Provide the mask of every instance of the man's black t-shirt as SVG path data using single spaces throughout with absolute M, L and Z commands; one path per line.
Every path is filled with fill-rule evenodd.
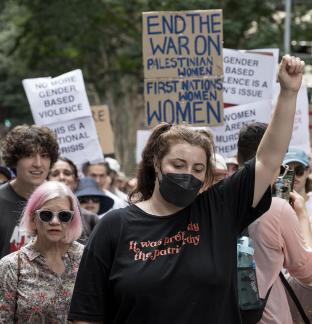
M 22 212 L 26 204 L 26 199 L 20 196 L 14 191 L 9 183 L 6 183 L 0 186 L 0 258 L 8 254 L 17 250 L 26 243 L 27 237 L 24 231 L 22 231 L 18 225 Z
M 255 164 L 253 159 L 245 167 L 197 197 L 191 205 L 172 215 L 161 217 L 148 214 L 134 205 L 109 212 L 100 222 L 90 238 L 83 255 L 78 273 L 70 310 L 69 319 L 108 323 L 147 324 L 175 324 L 206 323 L 221 324 L 240 323 L 236 286 L 236 242 L 238 233 L 245 227 L 269 208 L 271 200 L 270 188 L 254 210 L 251 206 L 253 201 Z

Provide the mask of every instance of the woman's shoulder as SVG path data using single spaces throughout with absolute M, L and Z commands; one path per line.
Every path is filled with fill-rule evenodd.
M 85 246 L 77 241 L 73 241 L 75 242 L 72 242 L 69 250 L 70 252 L 77 256 L 82 255 L 83 251 Z
M 20 251 L 17 251 L 13 252 L 5 256 L 0 259 L 0 266 L 7 265 L 12 263 L 16 261 L 18 257 L 18 253 L 20 253 Z
M 20 249 L 19 251 L 16 251 L 9 254 L 0 259 L 0 273 L 9 273 L 16 272 L 18 267 L 18 259 L 24 257 L 23 252 L 22 254 Z
M 131 205 L 124 207 L 110 210 L 106 213 L 100 218 L 99 225 L 98 227 L 107 226 L 118 226 L 121 224 L 122 220 L 126 219 L 132 213 L 133 207 L 134 206 Z

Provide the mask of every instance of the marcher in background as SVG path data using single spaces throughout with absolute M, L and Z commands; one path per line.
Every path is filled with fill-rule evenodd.
M 312 250 L 308 251 L 303 234 L 305 230 L 298 221 L 298 217 L 307 217 L 304 213 L 304 201 L 298 193 L 293 193 L 291 197 L 293 201 L 294 210 L 286 199 L 273 197 L 270 209 L 248 227 L 248 232 L 254 244 L 254 253 L 259 292 L 261 299 L 265 297 L 272 286 L 262 318 L 259 324 L 292 324 L 292 319 L 286 293 L 283 285 L 280 279 L 279 274 L 283 268 L 287 269 L 294 278 L 299 278 L 301 282 L 312 283 Z M 248 161 L 256 156 L 258 147 L 264 135 L 267 128 L 267 124 L 261 123 L 253 123 L 243 127 L 240 131 L 238 143 L 238 161 L 241 167 Z M 277 171 L 275 178 L 277 178 L 279 171 Z
M 120 166 L 119 162 L 115 159 L 108 157 L 106 159 L 105 157 L 105 162 L 108 163 L 109 170 L 109 174 L 111 181 L 109 186 L 107 189 L 111 192 L 117 196 L 121 199 L 127 202 L 128 200 L 128 196 L 118 188 L 117 184 L 118 174 L 120 171 Z
M 76 189 L 77 188 L 79 179 L 78 175 L 78 171 L 77 167 L 73 161 L 65 157 L 59 157 L 57 161 L 54 164 L 50 171 L 48 176 L 48 180 L 52 180 L 59 181 L 65 183 L 74 193 Z
M 218 182 L 228 176 L 228 171 L 227 167 L 226 162 L 223 156 L 217 153 L 215 153 L 215 158 L 214 156 L 213 162 L 214 172 L 213 170 L 214 177 L 213 184 L 217 183 Z
M 4 166 L 0 166 L 0 185 L 5 183 L 12 179 L 12 174 L 10 170 L 8 168 Z
M 295 173 L 294 186 L 294 190 L 300 194 L 304 199 L 306 203 L 307 210 L 311 221 L 312 221 L 312 197 L 307 194 L 306 187 L 309 180 L 310 166 L 309 156 L 302 149 L 290 146 L 284 158 L 283 163 L 289 166 L 292 171 L 293 169 Z
M 64 183 L 74 192 L 76 191 L 78 184 L 79 180 L 78 175 L 78 171 L 76 166 L 70 159 L 63 157 L 59 157 L 58 159 L 51 169 L 48 176 L 48 180 L 53 180 L 60 181 Z M 91 233 L 98 222 L 99 218 L 97 214 L 85 209 L 81 206 L 80 212 L 82 219 L 83 229 L 82 234 L 78 242 L 85 244 Z
M 137 184 L 137 178 L 135 177 L 128 179 L 128 181 L 127 181 L 125 189 L 126 189 L 126 192 L 128 195 L 136 188 Z
M 12 252 L 17 250 L 26 243 L 27 237 L 20 229 L 18 224 L 22 211 L 25 206 L 27 199 L 36 188 L 45 181 L 50 169 L 58 158 L 58 153 L 59 147 L 54 132 L 46 127 L 34 125 L 30 126 L 26 125 L 21 125 L 14 128 L 7 134 L 2 144 L 2 149 L 3 159 L 7 167 L 13 170 L 16 175 L 16 177 L 0 187 L 0 258 Z
M 113 209 L 116 209 L 124 207 L 128 205 L 125 201 L 114 194 L 105 188 L 107 188 L 107 178 L 109 175 L 109 166 L 107 162 L 104 162 L 92 164 L 88 162 L 86 162 L 82 167 L 82 171 L 85 177 L 90 177 L 94 179 L 99 189 L 105 193 L 105 195 L 106 195 L 113 199 L 114 201 Z
M 239 165 L 236 157 L 230 157 L 225 159 L 228 171 L 228 175 L 231 175 L 238 170 L 238 167 Z
M 30 236 L 34 237 L 33 241 L 23 247 L 18 251 L 10 254 L 0 260 L 0 323 L 66 323 L 68 310 L 76 275 L 84 246 L 74 241 L 80 237 L 82 228 L 77 199 L 66 185 L 57 181 L 47 181 L 37 188 L 30 197 L 23 213 L 21 223 L 25 228 Z
M 184 125 L 160 124 L 154 128 L 144 149 L 138 172 L 137 187 L 130 196 L 131 205 L 126 208 L 110 211 L 97 226 L 85 249 L 79 269 L 68 318 L 76 323 L 100 322 L 104 323 L 153 324 L 174 323 L 184 324 L 195 323 L 234 324 L 241 323 L 237 297 L 237 234 L 268 209 L 271 202 L 271 183 L 286 151 L 291 137 L 297 96 L 301 83 L 304 64 L 299 58 L 284 57 L 279 70 L 281 89 L 270 125 L 260 144 L 255 158 L 234 174 L 213 185 L 212 144 L 206 136 Z
M 121 171 L 119 172 L 118 172 L 116 180 L 116 187 L 126 195 L 127 198 L 128 196 L 126 187 L 129 179 L 125 174 L 125 173 Z
M 114 200 L 105 194 L 98 188 L 94 178 L 84 177 L 79 180 L 79 184 L 75 193 L 80 203 L 81 207 L 101 217 L 108 211 L 112 208 L 114 204 Z

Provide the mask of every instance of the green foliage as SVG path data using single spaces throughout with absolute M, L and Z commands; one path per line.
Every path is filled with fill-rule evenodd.
M 125 137 L 125 141 L 134 134 L 127 133 L 126 129 L 140 126 L 139 122 L 144 114 L 142 102 L 143 75 L 142 56 L 142 11 L 157 11 L 223 8 L 224 22 L 224 47 L 240 49 L 270 47 L 282 47 L 283 37 L 283 20 L 277 22 L 273 15 L 277 10 L 283 9 L 284 0 L 251 0 L 244 2 L 237 0 L 187 0 L 55 0 L 51 1 L 37 0 L 7 0 L 0 3 L 0 99 L 0 121 L 9 116 L 15 124 L 31 121 L 30 110 L 21 83 L 22 79 L 26 78 L 58 75 L 74 69 L 80 68 L 83 72 L 91 103 L 108 103 L 111 108 L 111 115 L 115 133 Z M 301 4 L 294 12 L 293 37 L 299 40 L 310 39 L 312 25 L 311 20 L 298 18 L 306 15 L 308 5 Z M 117 143 L 119 155 L 124 154 L 123 150 L 129 145 L 118 138 Z M 118 126 L 117 116 L 124 118 L 122 126 Z

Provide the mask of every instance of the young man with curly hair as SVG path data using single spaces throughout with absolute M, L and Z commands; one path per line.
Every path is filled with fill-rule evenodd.
M 49 128 L 35 125 L 21 125 L 14 128 L 8 133 L 2 143 L 2 148 L 3 160 L 7 166 L 14 170 L 17 177 L 0 187 L 0 258 L 18 249 L 26 243 L 27 237 L 21 230 L 18 223 L 20 218 L 21 213 L 29 197 L 36 188 L 45 181 L 50 169 L 57 159 L 59 147 L 54 133 Z

